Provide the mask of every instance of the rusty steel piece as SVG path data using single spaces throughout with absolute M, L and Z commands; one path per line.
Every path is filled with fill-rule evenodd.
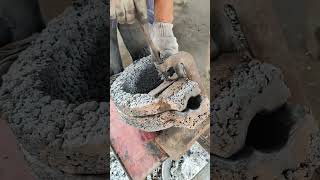
M 153 58 L 155 64 L 159 64 L 163 62 L 162 61 L 160 58 L 160 53 L 159 48 L 155 45 L 151 39 L 150 34 L 148 31 L 148 23 L 146 22 L 142 22 L 140 19 L 139 22 L 141 28 L 144 35 L 144 37 L 150 48 L 152 52 L 152 56 L 154 56 L 154 60 Z
M 207 118 L 209 115 L 209 99 L 203 95 L 198 83 L 185 78 L 181 78 L 175 81 L 168 82 L 164 80 L 164 76 L 160 74 L 151 59 L 151 55 L 147 57 L 143 58 L 126 68 L 122 74 L 117 78 L 111 86 L 111 97 L 115 104 L 122 118 L 129 124 L 146 131 L 157 131 L 171 127 L 177 127 L 194 128 Z
M 168 72 L 172 71 L 172 72 L 176 73 L 175 79 L 176 78 L 185 77 L 189 79 L 198 83 L 200 90 L 201 88 L 201 93 L 204 94 L 205 92 L 200 75 L 198 71 L 197 66 L 191 54 L 183 51 L 180 51 L 180 52 L 171 56 L 164 60 L 164 62 L 158 66 L 156 67 L 162 72 Z
M 263 180 L 276 179 L 289 179 L 310 180 L 315 170 L 320 165 L 319 152 L 320 135 L 318 126 L 311 113 L 308 109 L 298 105 L 286 105 L 273 113 L 257 118 L 248 135 L 248 139 L 246 145 L 236 154 L 229 158 L 225 158 L 212 155 L 211 160 L 212 167 L 211 168 L 212 179 L 217 180 L 246 179 L 259 179 Z M 267 133 L 264 129 L 269 128 Z
M 182 112 L 176 111 L 167 111 L 157 114 L 149 116 L 137 117 L 132 116 L 128 116 L 120 111 L 118 110 L 120 115 L 127 123 L 128 124 L 148 132 L 151 132 L 158 131 L 172 127 L 181 127 L 186 128 L 193 129 L 199 126 L 209 115 L 208 108 L 209 110 L 209 100 L 206 98 L 202 98 L 204 99 L 200 99 L 201 103 L 198 108 L 194 110 L 190 108 L 189 109 Z
M 188 80 L 179 80 L 173 83 L 164 89 L 160 87 L 167 81 L 162 82 L 163 81 L 156 70 L 154 64 L 149 60 L 152 58 L 145 58 L 127 68 L 114 82 L 111 87 L 111 95 L 118 109 L 129 116 L 138 116 L 138 117 L 158 114 L 169 110 L 182 111 L 186 108 L 188 100 L 192 97 L 194 97 L 200 94 L 200 90 L 195 82 Z M 161 89 L 155 96 L 150 95 L 153 91 L 158 89 L 159 86 Z

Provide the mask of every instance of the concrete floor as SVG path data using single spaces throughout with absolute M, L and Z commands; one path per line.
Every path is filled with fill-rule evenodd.
M 319 94 L 320 90 L 320 45 L 320 37 L 315 35 L 320 29 L 320 12 L 317 7 L 320 7 L 320 1 L 316 0 L 303 1 L 295 0 L 283 0 L 281 1 L 273 0 L 273 7 L 277 18 L 281 27 L 282 32 L 287 41 L 288 49 L 292 57 L 292 61 L 295 65 L 297 73 L 297 77 L 302 87 L 302 91 L 305 96 L 307 106 L 311 107 L 312 110 L 316 119 L 320 122 L 320 98 Z M 295 12 L 293 13 L 287 13 L 289 12 Z
M 178 2 L 175 5 L 174 33 L 178 41 L 180 51 L 184 51 L 188 52 L 193 55 L 195 61 L 198 66 L 198 69 L 204 81 L 204 87 L 209 95 L 210 89 L 210 44 L 209 46 L 210 38 L 210 0 L 185 0 L 184 5 L 183 3 L 177 4 Z
M 297 0 L 285 0 L 281 1 L 273 0 L 273 5 L 283 30 L 283 32 L 288 42 L 288 45 L 290 52 L 294 56 L 299 78 L 301 79 L 303 90 L 306 96 L 307 103 L 311 108 L 317 120 L 320 122 L 320 98 L 319 94 L 320 90 L 320 34 L 320 14 L 319 9 L 320 5 L 320 1 L 316 0 L 301 1 Z M 285 13 L 287 12 L 295 12 L 293 13 Z

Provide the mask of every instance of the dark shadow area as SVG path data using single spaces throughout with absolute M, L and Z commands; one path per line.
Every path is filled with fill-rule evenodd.
M 197 96 L 193 97 L 192 97 L 188 100 L 187 107 L 186 109 L 190 109 L 194 110 L 199 108 L 201 104 L 202 100 L 200 95 Z
M 44 70 L 40 72 L 39 78 L 42 82 L 38 88 L 46 94 L 51 96 L 52 99 L 58 99 L 66 101 L 66 102 L 78 104 L 90 101 L 95 101 L 100 102 L 105 100 L 109 97 L 107 89 L 109 68 L 108 63 L 105 59 L 107 58 L 107 52 L 105 46 L 101 46 L 97 41 L 96 45 L 96 49 L 91 49 L 91 54 L 86 58 L 81 59 L 73 57 L 74 56 L 68 53 L 74 51 L 69 49 L 64 52 L 58 52 L 68 58 L 66 59 L 59 59 L 54 57 L 50 63 Z
M 292 124 L 291 116 L 290 112 L 286 106 L 284 106 L 271 113 L 261 113 L 256 115 L 251 122 L 249 126 L 246 141 L 246 145 L 255 149 L 259 151 L 267 153 L 279 150 L 284 146 L 287 142 Z
M 136 73 L 136 77 L 129 78 L 125 83 L 124 86 L 124 91 L 133 94 L 144 94 L 148 93 L 152 90 L 159 86 L 163 81 L 160 76 L 158 72 L 154 66 L 153 68 L 147 67 L 143 67 L 137 75 Z

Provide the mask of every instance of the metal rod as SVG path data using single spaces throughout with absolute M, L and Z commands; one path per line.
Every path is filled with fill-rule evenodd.
M 147 42 L 152 51 L 152 53 L 155 59 L 153 60 L 157 61 L 154 63 L 161 64 L 162 62 L 162 60 L 160 58 L 160 52 L 159 50 L 155 45 L 151 39 L 151 38 L 147 30 L 148 29 L 147 24 L 148 23 L 143 23 L 139 21 L 139 23 L 141 27 L 144 34 L 145 39 Z

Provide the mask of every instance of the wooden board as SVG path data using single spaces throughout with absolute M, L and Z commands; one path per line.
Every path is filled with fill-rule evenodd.
M 128 176 L 134 180 L 142 180 L 156 168 L 161 165 L 162 161 L 168 158 L 168 155 L 156 144 L 154 140 L 159 135 L 155 132 L 145 132 L 128 125 L 123 121 L 119 115 L 113 102 L 110 102 L 110 135 L 111 145 L 122 164 L 127 172 Z
M 177 160 L 190 149 L 190 148 L 199 137 L 210 128 L 210 123 L 209 119 L 208 119 L 201 124 L 200 124 L 198 128 L 197 129 L 175 128 L 170 128 L 166 130 L 163 130 L 159 136 L 157 136 L 155 140 L 160 147 L 169 155 L 171 159 Z

